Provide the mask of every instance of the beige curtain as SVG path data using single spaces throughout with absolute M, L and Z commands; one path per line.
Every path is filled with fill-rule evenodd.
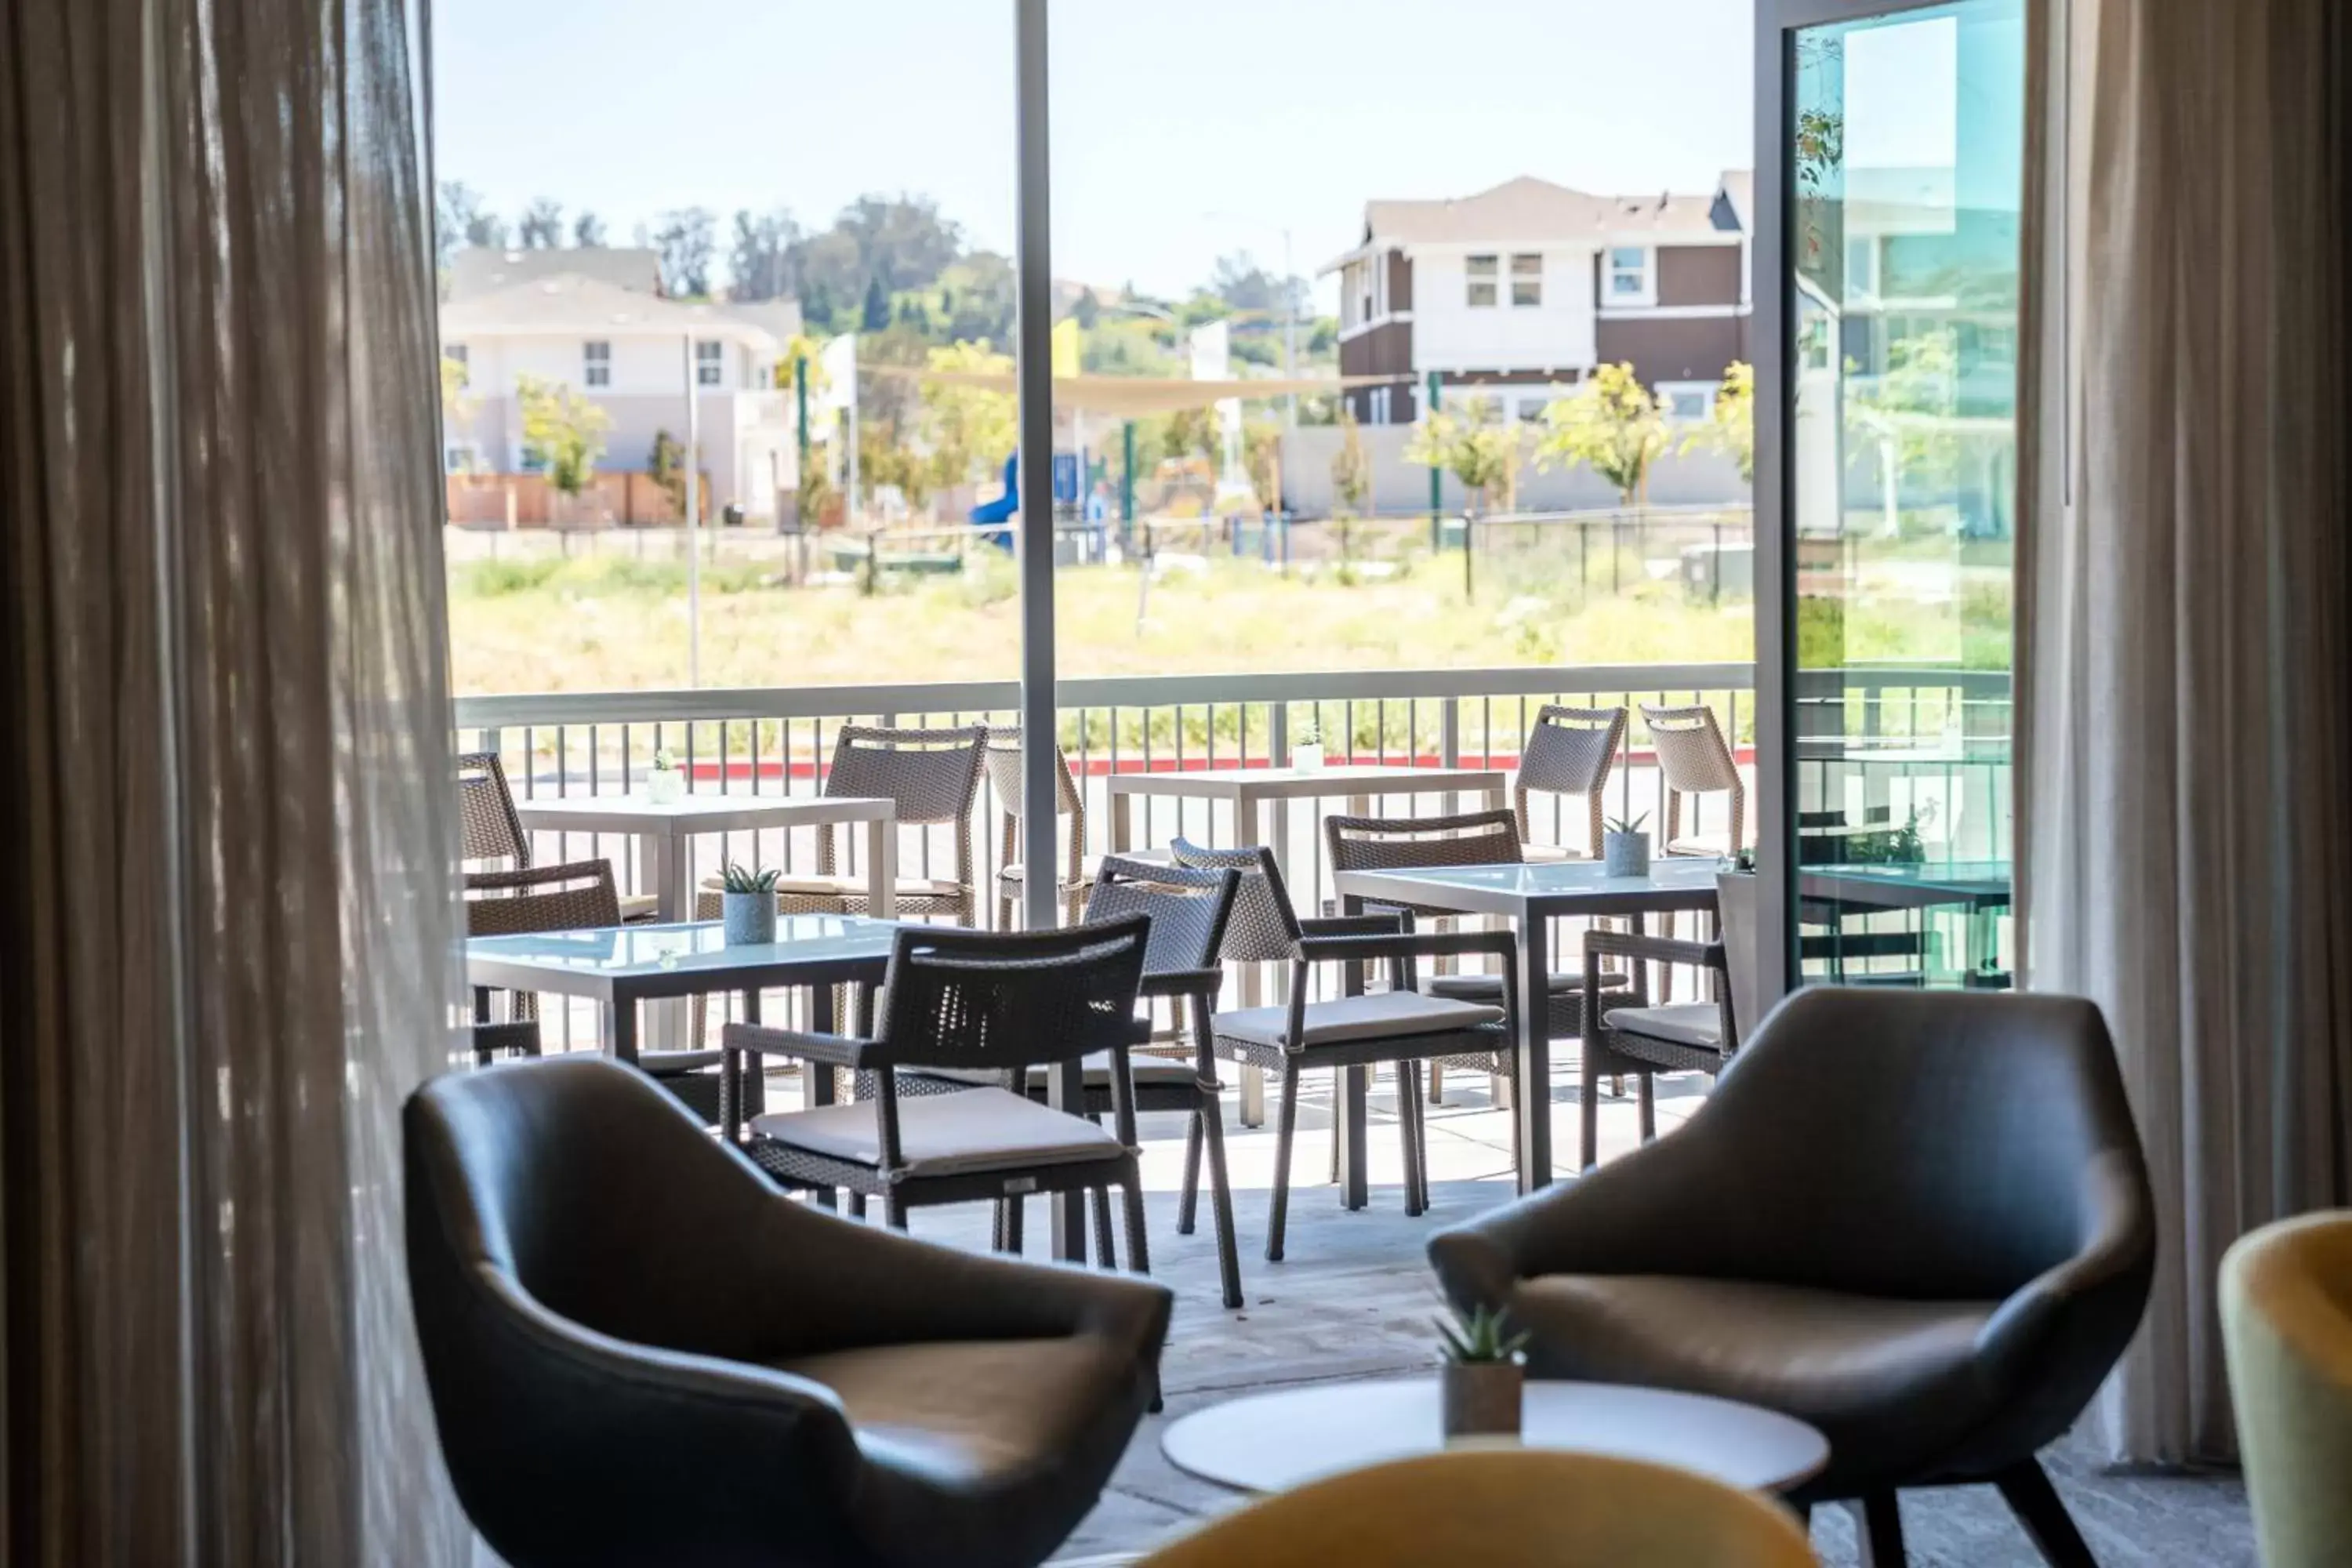
M 0 1559 L 18 1568 L 455 1563 L 466 1545 L 434 1449 L 402 1278 L 396 1108 L 450 1044 L 452 876 L 430 260 L 422 154 L 419 19 L 402 0 L 8 0 L 0 15 Z
M 2229 1457 L 2235 1451 L 2215 1306 L 2215 1268 L 2233 1237 L 2274 1216 L 2352 1196 L 2352 514 L 2347 514 L 2347 19 L 2337 0 L 2079 0 L 2050 9 L 2037 193 L 2030 206 L 2028 531 L 2020 552 L 2021 876 L 2030 984 L 2097 998 L 2114 1026 L 2147 1143 L 2163 1225 L 2159 1271 L 2144 1331 L 2101 1404 L 2114 1458 L 2157 1464 Z

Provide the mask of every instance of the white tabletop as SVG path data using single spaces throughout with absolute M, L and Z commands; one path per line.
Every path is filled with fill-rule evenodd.
M 540 991 L 610 999 L 624 994 L 691 994 L 755 984 L 789 984 L 794 973 L 886 963 L 899 929 L 896 922 L 831 914 L 780 915 L 775 942 L 729 945 L 720 921 L 658 924 L 470 938 L 463 944 L 468 984 L 501 989 Z
M 1645 878 L 1610 876 L 1605 862 L 1590 860 L 1514 863 L 1482 866 L 1402 868 L 1335 872 L 1334 887 L 1344 897 L 1473 913 L 1504 914 L 1523 918 L 1538 909 L 1551 915 L 1571 911 L 1611 914 L 1713 908 L 1719 865 L 1716 858 L 1700 857 L 1654 857 Z
M 1429 793 L 1485 792 L 1500 794 L 1509 776 L 1503 770 L 1364 763 L 1318 768 L 1231 767 L 1118 773 L 1108 776 L 1108 789 L 1113 796 L 1130 795 L 1235 800 L 1247 796 L 1259 799 L 1287 799 Z
M 1311 1385 L 1240 1398 L 1188 1415 L 1167 1426 L 1161 1446 L 1171 1464 L 1203 1479 L 1251 1491 L 1277 1491 L 1370 1465 L 1435 1452 L 1444 1447 L 1438 1378 L 1433 1374 L 1418 1378 Z M 1828 1441 L 1811 1426 L 1776 1412 L 1709 1396 L 1633 1386 L 1531 1380 L 1526 1384 L 1520 1445 L 1542 1449 L 1589 1453 L 1677 1466 L 1747 1489 L 1784 1490 L 1817 1474 L 1829 1459 Z
M 527 830 L 679 835 L 752 830 L 764 827 L 887 821 L 895 815 L 894 802 L 885 798 L 700 794 L 688 794 L 672 802 L 655 803 L 641 794 L 580 795 L 518 800 L 518 816 Z

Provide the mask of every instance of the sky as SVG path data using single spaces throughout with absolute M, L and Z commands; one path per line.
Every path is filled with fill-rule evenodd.
M 1597 193 L 1711 192 L 1721 171 L 1751 163 L 1753 0 L 1055 0 L 1052 16 L 1053 269 L 1057 276 L 1179 296 L 1206 279 L 1217 257 L 1237 251 L 1307 274 L 1356 242 L 1368 198 L 1467 195 L 1525 173 Z M 730 215 L 782 205 L 814 228 L 864 192 L 929 195 L 982 247 L 1012 250 L 1015 168 L 1012 0 L 463 0 L 434 8 L 436 176 L 467 183 L 509 217 L 540 195 L 602 215 L 617 244 L 660 211 L 697 205 Z

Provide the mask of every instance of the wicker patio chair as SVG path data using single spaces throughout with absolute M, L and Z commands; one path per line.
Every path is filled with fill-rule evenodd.
M 1626 708 L 1582 709 L 1547 704 L 1540 709 L 1526 740 L 1514 787 L 1516 824 L 1525 859 L 1598 858 L 1601 853 L 1604 790 L 1623 742 L 1629 716 Z M 1530 831 L 1528 810 L 1531 791 L 1583 798 L 1586 805 L 1586 843 L 1582 848 L 1535 843 Z
M 523 829 L 499 752 L 486 751 L 460 753 L 457 759 L 459 811 L 462 833 L 461 858 L 467 863 L 493 863 L 488 868 L 528 869 L 531 863 L 529 837 Z M 656 894 L 617 895 L 620 922 L 647 921 L 657 917 L 658 901 Z
M 1517 943 L 1510 931 L 1414 931 L 1410 913 L 1301 920 L 1297 916 L 1272 850 L 1263 847 L 1210 850 L 1179 837 L 1170 848 L 1177 866 L 1235 870 L 1242 879 L 1221 951 L 1227 963 L 1287 962 L 1291 967 L 1289 1000 L 1284 1005 L 1218 1013 L 1210 1020 L 1214 1049 L 1225 1058 L 1280 1074 L 1282 1092 L 1266 1253 L 1269 1261 L 1282 1260 L 1300 1074 L 1307 1068 L 1392 1066 L 1397 1079 L 1407 1214 L 1419 1215 L 1428 1205 L 1418 1064 L 1434 1058 L 1497 1062 L 1511 1047 L 1517 1003 L 1510 968 Z M 1425 994 L 1415 986 L 1414 960 L 1487 953 L 1503 959 L 1503 995 L 1498 1006 Z M 1307 1000 L 1314 966 L 1339 963 L 1349 994 L 1327 1001 Z M 1374 994 L 1360 994 L 1363 969 L 1381 961 L 1388 965 L 1389 990 Z
M 1661 774 L 1664 806 L 1663 842 L 1667 855 L 1720 857 L 1744 846 L 1746 787 L 1713 710 L 1707 706 L 1667 707 L 1642 704 L 1642 711 L 1651 732 Z M 1721 837 L 1685 836 L 1682 830 L 1682 807 L 1685 795 L 1726 795 L 1728 807 L 1727 833 Z
M 465 875 L 462 884 L 468 936 L 477 937 L 614 928 L 622 924 L 610 862 L 600 859 Z M 708 1050 L 641 1053 L 637 1065 L 713 1125 L 719 1121 L 720 1054 Z M 478 1062 L 507 1051 L 538 1055 L 537 1007 L 534 994 L 518 992 L 511 998 L 509 1019 L 502 1024 L 491 1021 L 491 993 L 477 986 L 474 996 L 476 1031 L 473 1044 Z
M 830 798 L 889 798 L 898 827 L 951 825 L 956 837 L 955 874 L 951 879 L 899 876 L 894 891 L 898 917 L 947 916 L 959 925 L 973 925 L 975 900 L 971 828 L 987 730 L 978 725 L 942 729 L 913 729 L 843 725 L 839 731 L 822 794 Z M 837 826 L 827 825 L 817 828 L 817 866 L 814 877 L 784 877 L 778 885 L 780 910 L 785 912 L 871 913 L 866 878 L 838 872 Z
M 1449 867 L 1520 863 L 1524 856 L 1517 818 L 1511 811 L 1498 809 L 1448 816 L 1414 818 L 1326 817 L 1325 828 L 1329 864 L 1334 872 L 1418 867 Z M 1551 973 L 1547 998 L 1549 1036 L 1552 1038 L 1579 1037 L 1584 1033 L 1585 972 Z M 1435 973 L 1422 983 L 1431 995 L 1500 1006 L 1503 979 L 1494 973 Z M 1486 1073 L 1496 1080 L 1498 1104 L 1511 1083 L 1517 1056 L 1508 1048 L 1491 1058 L 1432 1059 L 1431 1101 L 1436 1102 L 1441 1092 L 1440 1074 L 1449 1066 Z M 1433 907 L 1381 905 L 1434 921 L 1437 930 L 1452 929 L 1458 917 Z M 1604 971 L 1600 983 L 1610 990 L 1626 986 L 1629 976 Z M 1528 940 L 1542 940 L 1544 933 L 1530 932 Z
M 1002 830 L 997 883 L 996 928 L 1013 930 L 1025 875 L 1025 824 L 1023 818 L 1022 739 L 1019 727 L 989 727 L 983 758 L 986 775 L 1000 809 Z M 1070 825 L 1058 889 L 1065 923 L 1076 924 L 1086 902 L 1087 887 L 1095 873 L 1086 859 L 1087 818 L 1082 796 L 1059 743 L 1055 748 L 1056 795 L 1056 840 L 1060 837 L 1059 818 L 1068 816 Z
M 1148 1037 L 1149 1026 L 1136 1013 L 1150 921 L 1136 916 L 1099 925 L 1044 932 L 996 933 L 909 926 L 897 932 L 873 1038 L 859 1038 L 730 1023 L 722 1037 L 727 1052 L 782 1056 L 874 1073 L 871 1100 L 751 1118 L 743 1149 L 782 1185 L 824 1193 L 839 1189 L 882 1199 L 887 1223 L 902 1229 L 911 1207 L 1117 1187 L 1125 1200 L 1129 1264 L 1139 1273 L 1150 1268 L 1138 1166 L 1129 1048 Z M 1013 1089 L 1034 1068 L 1077 1060 L 1107 1052 L 1115 1129 L 1042 1106 Z M 899 1076 L 922 1077 L 921 1068 L 999 1074 L 996 1083 L 938 1093 L 901 1095 Z
M 1187 1237 L 1194 1233 L 1201 1156 L 1205 1142 L 1211 1164 L 1212 1192 L 1224 1303 L 1231 1310 L 1243 1305 L 1223 1144 L 1220 1090 L 1207 1025 L 1224 978 L 1218 956 L 1240 879 L 1231 870 L 1193 869 L 1119 857 L 1107 857 L 1088 890 L 1085 919 L 1095 925 L 1141 914 L 1151 921 L 1140 994 L 1145 1000 L 1168 999 L 1181 1018 L 1189 1007 L 1192 1046 L 1177 1053 L 1144 1047 L 1129 1056 L 1138 1113 L 1175 1112 L 1189 1115 L 1185 1172 L 1178 1208 L 1177 1232 Z M 932 1069 L 898 1075 L 898 1093 L 939 1093 L 998 1080 L 1003 1075 L 981 1069 Z M 1084 1110 L 1090 1119 L 1114 1113 L 1109 1053 L 1097 1051 L 1083 1062 Z M 1098 1258 L 1106 1268 L 1113 1266 L 1108 1192 L 1098 1188 L 1091 1194 Z M 1021 1200 L 1001 1200 L 997 1235 L 999 1247 L 1018 1253 L 1022 1245 Z M 1034 1100 L 1047 1099 L 1047 1068 L 1031 1068 L 1026 1089 Z M 869 1097 L 871 1074 L 860 1074 L 859 1099 Z
M 1589 984 L 1600 979 L 1604 958 L 1630 962 L 1634 980 L 1622 1005 L 1608 1005 L 1583 1045 L 1580 1116 L 1580 1170 L 1596 1164 L 1598 1080 L 1604 1074 L 1638 1077 L 1639 1138 L 1645 1143 L 1656 1138 L 1654 1077 L 1660 1072 L 1698 1072 L 1718 1078 L 1737 1053 L 1743 1033 L 1759 1022 L 1755 878 L 1727 874 L 1717 879 L 1718 940 L 1706 943 L 1605 931 L 1587 933 L 1583 963 Z M 1642 978 L 1652 963 L 1692 966 L 1713 976 L 1712 1000 L 1653 1004 Z

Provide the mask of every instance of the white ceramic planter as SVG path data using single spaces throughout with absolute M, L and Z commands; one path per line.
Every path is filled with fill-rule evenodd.
M 655 768 L 646 774 L 646 798 L 650 804 L 660 805 L 673 805 L 684 798 L 686 792 L 686 777 L 682 770 Z
M 1324 761 L 1323 747 L 1318 742 L 1295 745 L 1292 750 L 1292 766 L 1302 771 L 1312 771 L 1321 769 Z

